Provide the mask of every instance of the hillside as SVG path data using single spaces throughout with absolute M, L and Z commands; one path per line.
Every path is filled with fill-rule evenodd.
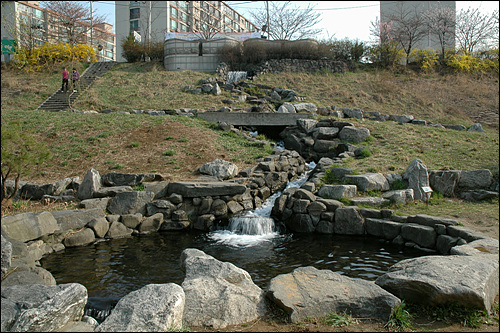
M 120 64 L 95 83 L 73 107 L 78 110 L 101 110 L 109 108 L 116 112 L 105 114 L 84 114 L 68 112 L 33 111 L 60 86 L 59 68 L 44 73 L 28 74 L 10 69 L 2 68 L 2 124 L 7 121 L 18 121 L 26 131 L 32 132 L 40 142 L 46 143 L 53 157 L 42 165 L 31 168 L 21 180 L 43 184 L 74 176 L 82 178 L 91 167 L 103 174 L 109 172 L 140 173 L 160 173 L 172 181 L 197 177 L 196 170 L 205 163 L 220 158 L 236 163 L 240 170 L 254 164 L 256 159 L 270 154 L 272 148 L 250 142 L 237 136 L 216 130 L 213 125 L 199 119 L 174 116 L 125 115 L 118 112 L 136 109 L 156 109 L 195 108 L 201 110 L 226 106 L 221 100 L 231 97 L 228 91 L 219 96 L 189 94 L 182 91 L 185 85 L 196 85 L 198 81 L 211 75 L 189 71 L 167 72 L 158 63 Z M 366 111 L 378 111 L 384 114 L 411 114 L 416 118 L 438 123 L 470 125 L 477 122 L 482 123 L 485 133 L 467 132 L 412 126 L 400 126 L 393 122 L 382 122 L 349 120 L 370 130 L 372 139 L 363 143 L 374 153 L 365 159 L 350 159 L 345 163 L 359 172 L 403 173 L 413 158 L 419 158 L 431 169 L 456 169 L 469 170 L 488 168 L 498 180 L 499 146 L 499 101 L 498 76 L 447 75 L 406 73 L 402 74 L 367 69 L 341 75 L 328 73 L 315 74 L 293 73 L 268 74 L 258 77 L 254 82 L 291 89 L 319 107 L 334 105 L 338 108 L 359 108 Z M 391 207 L 397 214 L 406 215 L 421 213 L 455 218 L 464 225 L 486 233 L 491 237 L 498 239 L 499 200 L 475 203 L 454 199 L 437 198 L 427 205 L 418 202 L 402 207 Z M 251 331 L 359 330 L 364 331 L 388 331 L 379 324 L 369 325 L 361 322 L 347 328 L 331 328 L 312 321 L 301 325 L 278 325 L 274 322 L 234 328 Z M 2 215 L 26 211 L 34 211 L 69 208 L 66 206 L 43 206 L 39 204 L 22 202 L 2 207 Z M 421 329 L 448 331 L 472 331 L 456 322 L 446 325 L 429 324 L 430 320 L 422 320 Z M 486 325 L 474 331 L 498 331 L 498 305 L 497 301 L 496 324 L 492 326 Z M 245 109 L 251 105 L 244 103 L 237 106 Z M 85 65 L 76 64 L 82 73 Z

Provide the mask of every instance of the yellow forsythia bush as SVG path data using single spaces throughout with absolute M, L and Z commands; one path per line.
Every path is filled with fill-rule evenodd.
M 499 68 L 498 55 L 498 49 L 489 51 L 487 51 L 492 53 L 493 56 L 489 57 L 485 57 L 480 54 L 474 55 L 473 54 L 459 53 L 451 55 L 447 58 L 447 65 L 453 69 L 454 71 L 468 73 L 484 73 L 494 71 L 498 72 Z
M 434 50 L 429 49 L 425 49 L 421 50 L 417 49 L 411 52 L 410 56 L 419 66 L 422 71 L 426 73 L 432 72 L 436 67 L 439 63 L 439 53 Z
M 91 46 L 82 44 L 71 45 L 67 43 L 60 42 L 56 44 L 46 43 L 41 46 L 30 49 L 23 48 L 19 48 L 14 56 L 14 60 L 17 64 L 18 68 L 23 68 L 30 71 L 39 71 L 46 65 L 67 61 L 92 62 L 96 62 L 97 60 L 94 49 Z

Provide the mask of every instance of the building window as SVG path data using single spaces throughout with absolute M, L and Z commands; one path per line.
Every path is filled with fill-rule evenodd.
M 130 8 L 138 7 L 140 6 L 139 1 L 130 1 Z
M 188 21 L 188 15 L 186 13 L 182 12 L 181 13 L 180 17 L 181 21 L 182 21 L 187 23 Z
M 172 7 L 170 7 L 170 14 L 172 18 L 177 18 L 178 12 L 178 10 L 176 8 Z
M 177 32 L 178 30 L 177 31 L 178 27 L 178 22 L 174 20 L 170 20 L 170 29 Z
M 130 21 L 130 29 L 131 33 L 133 31 L 138 31 L 138 32 L 140 31 L 140 27 L 139 20 L 133 20 L 135 21 Z
M 130 20 L 139 19 L 140 17 L 140 8 L 134 8 L 130 9 Z
M 188 31 L 188 27 L 185 25 L 184 24 L 180 24 L 180 31 L 182 32 L 186 32 Z

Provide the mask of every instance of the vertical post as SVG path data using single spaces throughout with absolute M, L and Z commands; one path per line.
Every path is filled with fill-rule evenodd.
M 90 1 L 90 14 L 91 19 L 90 30 L 90 42 L 92 49 L 93 47 L 93 1 Z
M 266 1 L 266 5 L 267 17 L 267 39 L 269 40 L 270 38 L 269 33 L 270 29 L 269 18 L 269 5 L 268 1 Z

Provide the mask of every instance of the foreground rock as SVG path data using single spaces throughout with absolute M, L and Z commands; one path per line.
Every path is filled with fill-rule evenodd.
M 87 290 L 83 285 L 76 283 L 72 283 L 53 286 L 46 286 L 38 284 L 6 287 L 2 286 L 1 294 L 2 302 L 1 328 L 2 332 L 8 331 L 21 332 L 47 332 L 56 331 L 62 328 L 67 324 L 73 321 L 78 321 L 82 318 L 87 300 Z
M 480 255 L 428 256 L 404 260 L 392 266 L 387 273 L 377 278 L 375 283 L 398 297 L 412 302 L 429 305 L 436 305 L 456 303 L 489 311 L 499 290 L 499 266 L 498 255 L 490 254 Z
M 182 329 L 182 319 L 184 308 L 184 291 L 179 285 L 172 283 L 166 284 L 150 284 L 136 291 L 130 293 L 121 299 L 103 323 L 96 328 L 95 332 L 165 332 Z
M 265 313 L 265 302 L 263 292 L 258 286 L 254 284 L 249 274 L 245 271 L 228 262 L 221 262 L 199 250 L 187 248 L 183 251 L 181 257 L 181 267 L 185 270 L 186 274 L 182 287 L 185 293 L 185 302 L 183 322 L 185 326 L 206 326 L 221 329 L 229 325 L 240 325 L 257 319 Z
M 295 269 L 292 273 L 279 275 L 271 280 L 268 295 L 274 302 L 289 314 L 292 322 L 297 323 L 309 317 L 323 317 L 331 313 L 341 313 L 345 311 L 355 317 L 379 319 L 387 322 L 392 312 L 394 307 L 400 304 L 400 300 L 396 297 L 373 283 L 365 280 L 349 278 L 329 270 L 320 270 L 309 266 Z

